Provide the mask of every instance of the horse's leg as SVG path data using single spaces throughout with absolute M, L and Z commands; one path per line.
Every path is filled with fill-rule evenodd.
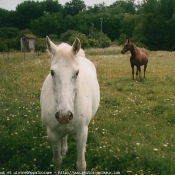
M 145 64 L 144 67 L 144 79 L 145 77 L 145 71 L 146 73 L 147 64 Z
M 134 80 L 134 65 L 131 64 L 132 72 L 132 76 Z
M 139 76 L 140 79 L 141 77 L 141 68 L 142 67 L 138 66 Z
M 77 150 L 77 170 L 84 175 L 86 170 L 85 152 L 86 150 L 86 143 L 88 131 L 88 127 L 85 127 L 81 129 L 83 130 L 79 133 L 78 134 L 76 138 Z
M 61 140 L 58 136 L 57 133 L 53 132 L 49 129 L 47 129 L 48 137 L 51 143 L 52 148 L 53 152 L 53 159 L 52 159 L 54 167 L 54 174 L 57 175 L 58 175 L 60 170 L 60 166 L 62 162 L 61 149 Z
M 65 157 L 68 150 L 67 139 L 68 135 L 66 135 L 63 139 L 62 144 L 62 148 L 61 153 L 62 157 Z
M 135 66 L 137 67 L 136 74 L 136 79 L 138 79 L 138 76 L 139 66 Z
M 60 170 L 60 166 L 62 162 L 61 151 L 61 142 L 54 142 L 56 143 L 52 143 L 53 155 L 53 159 L 52 159 L 54 167 L 54 171 L 55 175 L 58 175 Z

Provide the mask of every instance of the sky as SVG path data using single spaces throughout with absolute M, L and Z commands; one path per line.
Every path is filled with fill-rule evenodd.
M 2 8 L 8 10 L 15 10 L 17 5 L 23 2 L 24 1 L 26 0 L 0 0 L 0 8 Z M 86 6 L 94 6 L 92 5 L 97 4 L 101 3 L 100 4 L 104 2 L 106 5 L 110 5 L 114 3 L 116 0 L 84 0 Z M 60 4 L 64 5 L 66 2 L 70 2 L 72 0 L 58 0 Z M 40 1 L 44 1 L 42 0 L 37 0 Z

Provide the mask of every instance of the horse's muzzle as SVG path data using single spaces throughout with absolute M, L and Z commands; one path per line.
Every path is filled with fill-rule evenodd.
M 122 49 L 121 53 L 124 54 L 125 53 Z
M 59 111 L 57 112 L 56 112 L 55 116 L 59 123 L 62 124 L 68 124 L 73 118 L 73 113 L 71 111 L 61 112 L 63 111 Z

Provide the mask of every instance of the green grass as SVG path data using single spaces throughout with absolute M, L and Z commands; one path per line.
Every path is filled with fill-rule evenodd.
M 111 48 L 102 52 L 102 49 L 92 50 L 94 49 L 86 50 L 87 57 L 96 65 L 101 92 L 101 100 L 99 109 L 89 126 L 89 133 L 87 143 L 86 159 L 87 163 L 87 171 L 100 172 L 119 172 L 123 175 L 174 175 L 175 173 L 175 107 L 175 69 L 174 65 L 175 59 L 175 52 L 149 52 L 149 61 L 145 79 L 136 80 L 132 80 L 131 69 L 129 62 L 129 53 L 125 55 L 120 54 L 120 48 Z M 39 100 L 41 87 L 44 80 L 49 71 L 50 63 L 50 58 L 45 54 L 39 57 L 27 55 L 25 60 L 16 54 L 16 57 L 10 58 L 0 59 L 0 125 L 0 172 L 31 171 L 35 172 L 40 171 L 53 171 L 52 158 L 52 151 L 47 136 L 45 126 L 41 123 Z M 62 171 L 76 171 L 76 147 L 75 142 L 70 136 L 69 141 L 69 150 L 67 156 L 63 161 L 61 168 Z

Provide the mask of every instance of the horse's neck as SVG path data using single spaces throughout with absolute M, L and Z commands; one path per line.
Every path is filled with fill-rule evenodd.
M 138 55 L 136 54 L 140 51 L 139 50 L 136 46 L 137 45 L 132 44 L 132 46 L 130 50 L 130 51 L 133 56 Z

